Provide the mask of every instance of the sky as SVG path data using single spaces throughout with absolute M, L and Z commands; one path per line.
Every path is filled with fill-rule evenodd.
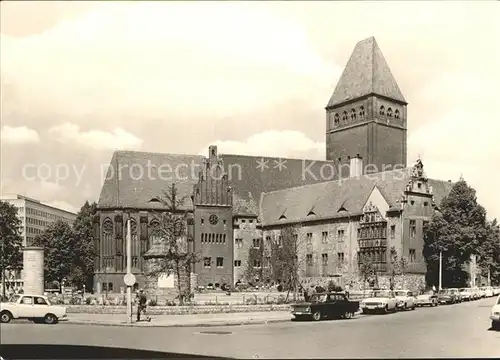
M 497 194 L 500 160 L 500 111 L 497 85 L 500 81 L 499 2 L 464 1 L 430 2 L 204 2 L 3 2 L 1 6 L 0 66 L 1 70 L 1 192 L 23 194 L 69 210 L 76 210 L 87 200 L 97 202 L 104 176 L 103 171 L 116 149 L 172 153 L 207 154 L 209 145 L 217 144 L 220 153 L 318 159 L 325 159 L 325 107 L 356 42 L 371 36 L 375 37 L 408 103 L 408 163 L 412 164 L 420 157 L 430 178 L 457 181 L 461 176 L 476 189 L 479 202 L 487 209 L 489 218 L 500 217 L 500 202 Z

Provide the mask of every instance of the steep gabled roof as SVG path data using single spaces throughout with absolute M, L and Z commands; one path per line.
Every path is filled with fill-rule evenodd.
M 327 107 L 331 107 L 362 96 L 374 93 L 380 95 L 402 102 L 406 104 L 406 101 L 374 37 L 370 37 L 357 43 L 329 101 Z
M 201 165 L 203 157 L 198 155 L 174 154 L 167 154 L 132 151 L 115 151 L 110 162 L 110 167 L 102 188 L 98 204 L 100 208 L 126 207 L 143 208 L 163 208 L 162 204 L 155 202 L 148 202 L 154 198 L 163 195 L 163 191 L 174 181 L 176 185 L 178 198 L 187 197 L 183 205 L 179 210 L 192 209 L 192 202 L 190 197 L 193 193 L 193 186 L 198 180 L 198 174 L 193 172 L 189 167 L 180 164 L 189 164 Z
M 313 206 L 317 219 L 336 217 L 362 213 L 363 207 L 368 199 L 374 187 L 378 188 L 392 210 L 400 208 L 400 203 L 407 184 L 411 177 L 412 168 L 406 168 L 401 170 L 396 170 L 343 179 L 270 192 L 262 194 L 260 207 L 262 224 L 266 226 L 278 224 L 284 221 L 277 221 L 285 208 L 287 216 L 286 222 L 298 222 L 312 220 L 306 215 Z M 448 194 L 453 184 L 444 181 L 429 179 L 429 183 L 433 188 L 433 192 L 436 203 L 440 203 L 444 196 Z

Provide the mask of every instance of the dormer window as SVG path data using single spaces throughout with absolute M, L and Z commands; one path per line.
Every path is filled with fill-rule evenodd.
M 346 111 L 343 112 L 343 117 L 342 117 L 344 125 L 346 122 L 347 124 L 348 116 L 348 115 Z
M 379 115 L 382 116 L 386 115 L 385 114 L 385 107 L 383 106 L 381 106 L 379 111 Z
M 352 122 L 356 121 L 356 113 L 355 109 L 352 109 L 351 112 L 351 120 Z
M 334 126 L 338 126 L 339 124 L 339 119 L 340 119 L 338 114 L 336 113 L 335 112 L 334 119 Z
M 399 110 L 395 110 L 394 117 L 395 119 L 399 119 L 400 118 L 400 114 Z
M 359 117 L 360 119 L 364 119 L 365 114 L 365 110 L 363 106 L 361 106 L 359 112 Z
M 387 117 L 392 118 L 392 109 L 389 107 L 387 110 Z
M 279 218 L 279 220 L 283 220 L 287 218 L 286 217 L 283 213 Z

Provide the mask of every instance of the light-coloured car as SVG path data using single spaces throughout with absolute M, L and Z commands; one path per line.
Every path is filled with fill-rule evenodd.
M 493 297 L 494 295 L 493 288 L 490 286 L 484 288 L 486 298 L 487 297 Z
M 461 288 L 460 291 L 461 296 L 463 301 L 468 301 L 472 300 L 472 298 L 473 294 L 471 289 L 469 288 Z
M 61 320 L 67 320 L 66 307 L 60 306 L 52 305 L 46 296 L 26 294 L 16 294 L 11 297 L 8 302 L 0 304 L 0 323 L 7 323 L 14 319 L 27 319 L 36 322 L 43 322 L 47 324 L 54 324 Z
M 500 295 L 497 299 L 496 304 L 492 307 L 490 318 L 492 322 L 491 327 L 496 330 L 500 330 Z
M 417 296 L 415 301 L 415 305 L 418 307 L 425 306 L 432 306 L 430 307 L 438 306 L 438 297 L 436 294 L 432 293 L 425 293 L 427 294 L 422 294 Z
M 416 307 L 415 302 L 415 298 L 412 292 L 408 290 L 395 290 L 394 293 L 395 296 L 397 301 L 397 308 L 401 310 L 414 310 Z
M 387 313 L 397 311 L 397 300 L 393 292 L 389 290 L 373 290 L 371 297 L 363 299 L 360 304 L 360 308 L 364 314 L 379 312 Z

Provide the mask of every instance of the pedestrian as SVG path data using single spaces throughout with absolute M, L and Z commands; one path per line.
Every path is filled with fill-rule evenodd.
M 137 306 L 137 322 L 140 322 L 141 312 L 143 312 L 146 317 L 146 321 L 151 321 L 151 318 L 146 315 L 147 302 L 147 298 L 145 294 L 144 293 L 143 289 L 140 289 L 136 297 L 138 305 Z

